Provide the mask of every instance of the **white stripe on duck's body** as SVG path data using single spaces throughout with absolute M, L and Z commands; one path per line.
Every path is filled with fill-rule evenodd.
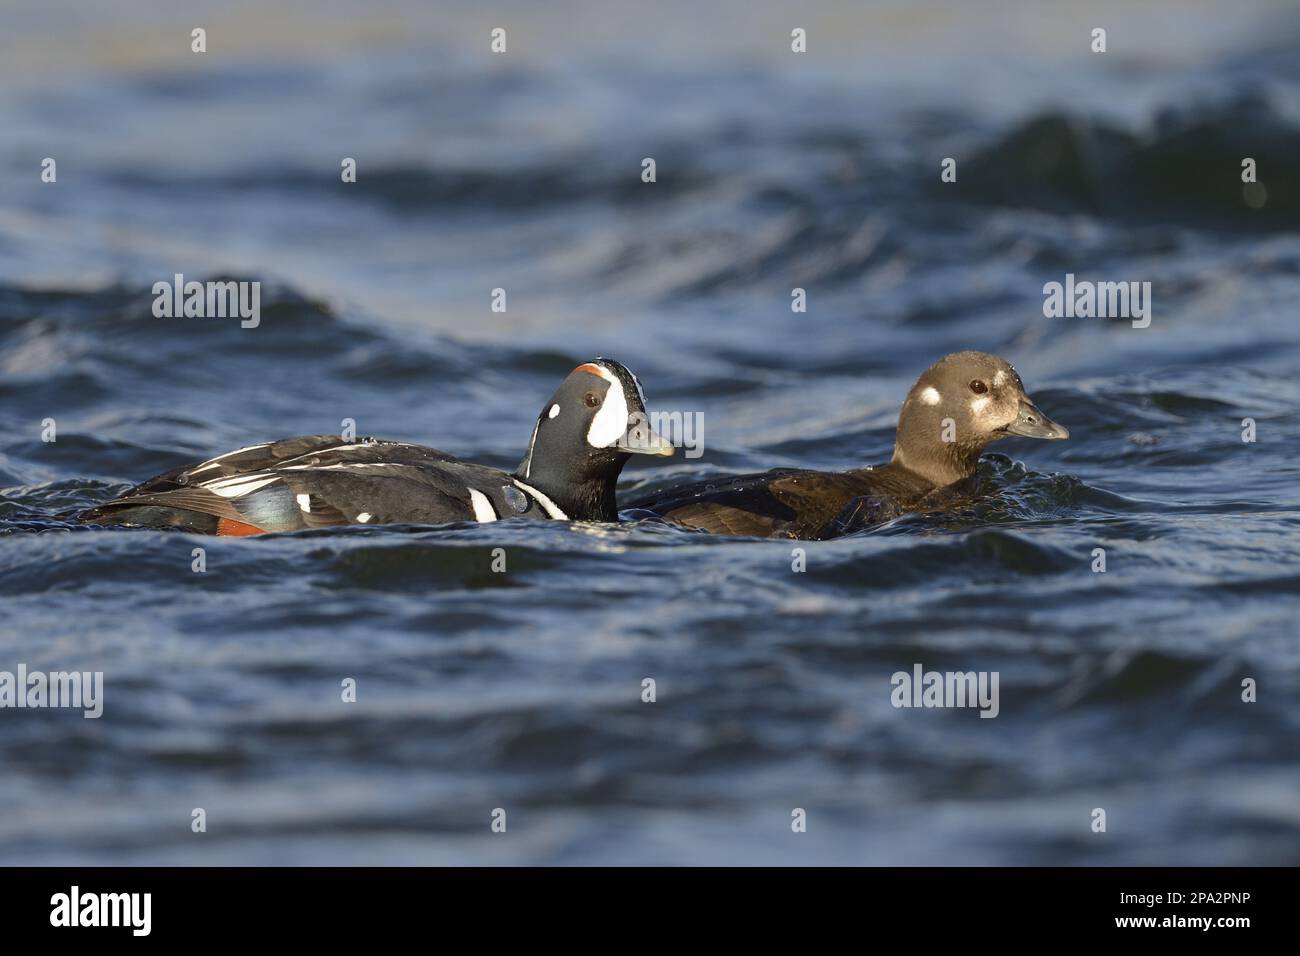
M 83 523 L 181 529 L 204 534 L 248 535 L 352 524 L 486 522 L 515 517 L 560 520 L 617 521 L 613 490 L 620 472 L 632 453 L 671 455 L 673 447 L 645 427 L 628 432 L 628 420 L 644 422 L 646 415 L 639 385 L 632 373 L 614 360 L 600 359 L 576 367 L 542 409 L 522 463 L 514 474 L 460 460 L 435 448 L 363 437 L 351 442 L 332 435 L 312 435 L 253 445 L 159 475 L 113 500 L 77 515 Z

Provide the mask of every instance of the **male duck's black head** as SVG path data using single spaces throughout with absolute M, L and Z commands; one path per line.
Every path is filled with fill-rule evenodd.
M 620 472 L 632 454 L 673 455 L 673 446 L 650 428 L 641 387 L 635 376 L 622 363 L 601 357 L 575 368 L 549 399 L 538 418 L 529 447 L 516 472 L 516 477 L 544 492 L 573 520 L 616 521 L 615 487 Z
M 939 487 L 973 476 L 980 453 L 989 442 L 1012 436 L 1053 440 L 1069 438 L 1069 432 L 1042 413 L 1025 393 L 1022 381 L 1012 366 L 996 356 L 978 351 L 965 351 L 947 355 L 924 372 L 911 389 L 901 409 L 893 462 L 923 477 Z

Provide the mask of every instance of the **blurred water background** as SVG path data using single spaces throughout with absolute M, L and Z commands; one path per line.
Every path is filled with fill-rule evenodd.
M 1272 864 L 1300 862 L 1300 643 L 1300 380 L 1300 12 L 1293 3 L 577 2 L 141 2 L 113 5 L 6 2 L 0 32 L 0 668 L 104 670 L 105 713 L 0 710 L 0 861 L 8 863 L 562 863 Z M 652 409 L 704 412 L 706 455 L 626 470 L 623 492 L 680 478 L 793 465 L 841 469 L 887 460 L 901 396 L 924 366 L 961 347 L 994 351 L 1016 363 L 1033 398 L 1073 433 L 1069 442 L 994 445 L 970 506 L 807 547 L 807 572 L 791 573 L 791 543 L 710 538 L 650 523 L 345 529 L 245 540 L 71 527 L 53 517 L 175 465 L 269 438 L 340 429 L 430 444 L 474 460 L 513 468 L 543 400 L 575 363 L 607 353 L 639 373 Z M 151 284 L 176 274 L 263 280 L 263 323 L 153 318 Z M 1000 672 L 1001 716 L 892 708 L 889 675 L 920 661 L 927 669 Z M 1043 284 L 1066 277 L 1153 283 L 1152 323 L 1043 317 Z M 1257 160 L 1261 190 L 1239 180 L 1246 156 Z M 507 29 L 508 54 L 489 53 L 489 30 Z M 791 808 L 808 810 L 808 833 L 790 833 Z M 939 183 L 942 158 L 958 159 L 958 182 Z M 508 833 L 488 832 L 494 807 L 508 810 Z M 790 53 L 792 28 L 808 30 L 808 53 Z M 357 159 L 358 182 L 340 183 L 341 158 Z M 190 833 L 191 808 L 207 810 L 208 833 Z M 208 53 L 189 52 L 193 27 L 207 29 Z M 358 680 L 358 702 L 339 702 L 342 678 Z M 42 158 L 57 159 L 58 183 L 39 181 Z M 1090 832 L 1092 808 L 1108 810 L 1108 833 Z M 791 313 L 791 288 L 807 289 L 808 312 Z M 497 546 L 510 555 L 507 575 L 488 570 Z M 207 573 L 191 573 L 194 545 L 207 547 Z M 508 312 L 488 310 L 494 287 L 508 290 Z M 656 158 L 658 182 L 640 182 L 642 158 Z M 640 702 L 642 678 L 657 680 L 657 703 Z M 1259 682 L 1258 703 L 1240 702 L 1245 677 Z M 1107 53 L 1089 51 L 1096 26 L 1107 28 Z

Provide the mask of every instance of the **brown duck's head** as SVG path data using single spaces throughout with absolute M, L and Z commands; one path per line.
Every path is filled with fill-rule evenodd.
M 1052 440 L 1069 438 L 1069 432 L 1038 409 L 1026 394 L 1020 376 L 1008 362 L 994 355 L 974 350 L 948 354 L 925 371 L 910 390 L 901 408 L 893 462 L 925 478 L 938 487 L 972 476 L 981 451 L 991 442 L 1013 436 Z

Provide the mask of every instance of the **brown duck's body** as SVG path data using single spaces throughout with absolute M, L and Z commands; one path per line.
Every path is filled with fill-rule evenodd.
M 876 467 L 836 473 L 785 469 L 669 488 L 653 498 L 633 503 L 631 507 L 648 510 L 683 527 L 720 534 L 794 538 L 816 540 L 837 536 L 855 527 L 883 522 L 907 512 L 921 509 L 940 489 L 919 475 L 892 463 Z
M 839 536 L 910 512 L 948 506 L 968 489 L 983 448 L 993 440 L 1014 435 L 1048 439 L 1068 438 L 1068 432 L 1045 416 L 1029 400 L 1013 367 L 988 353 L 959 352 L 943 358 L 920 376 L 902 405 L 892 461 L 878 467 L 836 472 L 788 469 L 702 481 L 676 487 L 629 502 L 629 509 L 653 514 L 685 527 L 720 534 L 794 538 L 813 540 Z

